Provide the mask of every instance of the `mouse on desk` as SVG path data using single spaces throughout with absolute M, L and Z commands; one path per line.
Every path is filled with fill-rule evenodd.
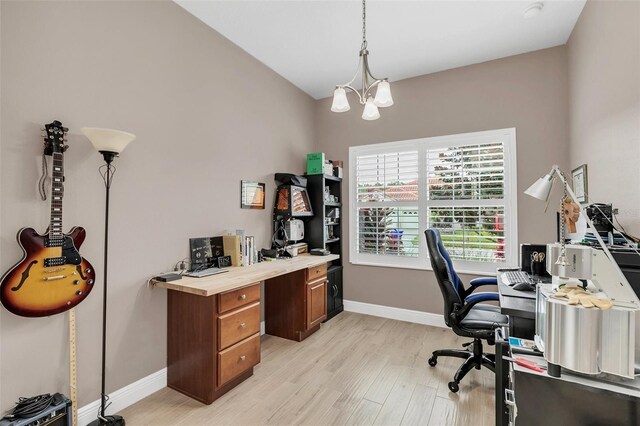
M 529 283 L 525 282 L 515 284 L 511 287 L 515 290 L 522 291 L 535 291 L 536 289 L 536 285 L 534 284 Z

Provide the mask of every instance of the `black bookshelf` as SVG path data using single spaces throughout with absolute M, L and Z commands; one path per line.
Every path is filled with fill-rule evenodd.
M 331 262 L 328 269 L 327 276 L 328 281 L 327 288 L 327 320 L 343 311 L 343 306 L 342 223 L 343 219 L 342 204 L 343 200 L 342 191 L 342 178 L 326 175 L 307 175 L 307 186 L 314 215 L 305 225 L 305 240 L 310 248 L 325 248 L 333 254 L 339 254 L 340 258 Z M 328 196 L 335 197 L 336 201 L 330 201 Z

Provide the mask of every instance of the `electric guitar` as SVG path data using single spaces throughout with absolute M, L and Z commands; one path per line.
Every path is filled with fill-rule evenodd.
M 69 147 L 64 144 L 67 129 L 57 120 L 45 126 L 45 154 L 52 155 L 51 217 L 50 224 L 45 234 L 39 234 L 32 228 L 22 228 L 17 235 L 18 243 L 23 251 L 23 259 L 2 276 L 0 287 L 0 300 L 4 307 L 16 315 L 28 317 L 41 317 L 61 313 L 78 305 L 92 290 L 95 280 L 95 273 L 90 263 L 79 254 L 78 249 L 86 237 L 86 231 L 80 227 L 73 227 L 67 235 L 62 232 L 62 203 L 64 192 L 64 152 Z

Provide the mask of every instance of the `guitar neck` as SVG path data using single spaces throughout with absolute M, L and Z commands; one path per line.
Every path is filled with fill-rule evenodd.
M 62 153 L 52 153 L 52 178 L 51 201 L 51 218 L 49 230 L 49 236 L 50 240 L 62 241 L 63 237 L 62 224 L 62 208 L 64 192 L 64 158 Z

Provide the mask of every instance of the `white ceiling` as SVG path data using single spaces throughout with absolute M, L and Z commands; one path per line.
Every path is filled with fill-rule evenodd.
M 426 1 L 370 0 L 367 4 L 367 38 L 371 71 L 377 78 L 388 77 L 391 82 L 402 79 L 565 44 L 585 4 L 585 0 L 545 1 L 542 11 L 536 18 L 524 19 L 523 12 L 534 0 L 482 1 Z M 330 96 L 336 84 L 346 83 L 355 73 L 361 41 L 361 1 L 243 1 L 174 0 L 181 6 L 304 91 L 317 99 Z

